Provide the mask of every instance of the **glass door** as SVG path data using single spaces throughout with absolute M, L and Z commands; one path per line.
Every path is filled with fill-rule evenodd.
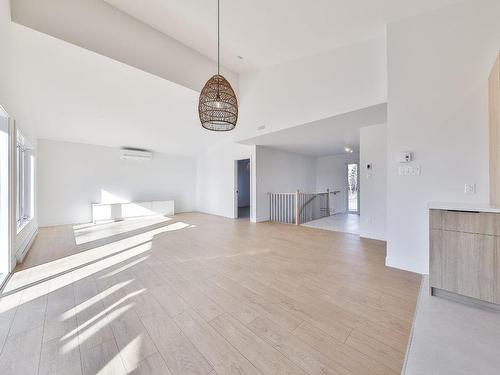
M 359 213 L 359 163 L 348 163 L 347 166 L 347 213 Z

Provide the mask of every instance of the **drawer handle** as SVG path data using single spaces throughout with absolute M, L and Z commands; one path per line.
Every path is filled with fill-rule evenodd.
M 471 213 L 478 214 L 482 212 L 480 211 L 471 211 L 459 210 L 455 210 L 449 209 L 445 211 L 450 212 L 467 213 Z

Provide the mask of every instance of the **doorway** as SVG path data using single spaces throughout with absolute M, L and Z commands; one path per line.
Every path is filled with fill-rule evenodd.
M 236 196 L 237 218 L 250 218 L 250 159 L 236 160 Z
M 347 213 L 355 214 L 359 214 L 359 200 L 360 196 L 359 191 L 359 163 L 349 163 L 346 168 L 347 178 Z

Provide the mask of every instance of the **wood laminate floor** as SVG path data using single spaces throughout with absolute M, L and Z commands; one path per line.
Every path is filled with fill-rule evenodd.
M 197 374 L 398 374 L 402 366 L 420 282 L 419 275 L 384 267 L 385 245 L 381 242 L 361 239 L 357 236 L 294 226 L 268 223 L 253 224 L 245 220 L 233 220 L 202 214 L 179 214 L 172 218 L 152 218 L 105 224 L 42 228 L 24 263 L 16 271 L 3 291 L 0 301 L 0 374 L 178 374 L 182 375 Z

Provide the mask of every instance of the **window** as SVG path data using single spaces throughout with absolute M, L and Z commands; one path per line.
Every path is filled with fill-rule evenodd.
M 359 213 L 359 180 L 358 163 L 347 164 L 347 186 L 348 190 L 347 207 L 349 208 L 346 210 L 350 213 Z
M 34 157 L 32 149 L 21 133 L 17 132 L 16 160 L 17 171 L 17 207 L 16 211 L 17 227 L 19 232 L 24 226 L 24 225 L 32 219 L 34 215 Z

